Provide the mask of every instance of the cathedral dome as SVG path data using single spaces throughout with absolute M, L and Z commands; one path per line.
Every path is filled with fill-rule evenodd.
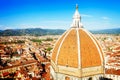
M 79 67 L 84 68 L 98 66 L 102 65 L 103 59 L 103 55 L 100 47 L 98 43 L 91 33 L 82 28 L 71 28 L 71 29 L 65 32 L 57 42 L 54 48 L 52 55 L 52 59 L 55 64 L 56 62 L 56 65 L 66 66 L 70 67 L 79 68 Z
M 72 27 L 68 30 L 59 38 L 54 47 L 51 58 L 51 64 L 55 72 L 59 73 L 66 74 L 79 77 L 88 76 L 90 75 L 101 74 L 103 73 L 103 62 L 104 58 L 103 57 L 103 53 L 101 48 L 99 44 L 92 34 L 88 31 L 81 27 L 83 26 L 79 25 L 81 24 L 80 19 L 79 20 L 75 18 L 79 18 L 75 16 L 76 15 L 80 17 L 79 13 L 78 12 L 76 13 L 75 11 L 75 14 L 73 20 Z

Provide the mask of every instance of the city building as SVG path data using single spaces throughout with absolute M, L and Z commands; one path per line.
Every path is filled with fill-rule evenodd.
M 81 22 L 81 17 L 78 11 L 78 6 L 76 6 L 76 10 L 74 15 L 73 16 L 73 22 L 70 29 L 65 32 L 58 40 L 55 45 L 51 56 L 51 60 L 50 73 L 53 80 L 87 80 L 100 80 L 104 75 L 104 56 L 101 48 L 99 44 L 92 34 L 90 32 L 83 28 L 83 26 Z

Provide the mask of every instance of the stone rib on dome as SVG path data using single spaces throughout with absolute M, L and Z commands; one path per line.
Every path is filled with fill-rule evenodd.
M 61 44 L 60 48 L 59 46 L 59 50 L 58 54 L 57 52 L 58 56 L 56 60 L 56 63 L 64 66 L 77 67 L 78 67 L 78 59 L 77 55 L 78 57 L 77 51 L 78 53 L 77 40 L 76 42 L 77 38 L 77 35 L 76 30 L 71 29 L 68 33 L 66 37 L 65 35 L 65 38 Z M 68 57 L 64 58 L 66 57 L 64 56 L 70 56 Z M 72 58 L 72 57 L 76 57 L 77 58 Z
M 99 47 L 98 46 L 97 42 L 96 41 L 91 34 L 90 35 L 87 31 L 83 30 L 79 30 L 79 35 L 80 33 L 79 37 L 80 35 L 80 43 L 81 49 L 80 47 L 81 53 L 81 62 L 82 60 L 81 65 L 82 63 L 81 67 L 83 68 L 88 67 L 98 66 L 102 65 L 103 59 L 102 54 Z

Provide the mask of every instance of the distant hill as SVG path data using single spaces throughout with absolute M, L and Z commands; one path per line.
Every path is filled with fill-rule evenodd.
M 49 35 L 59 35 L 65 32 L 65 30 L 61 29 L 48 29 L 34 28 L 30 28 L 26 29 L 14 29 L 0 30 L 0 36 L 18 36 L 27 35 L 36 36 Z M 92 32 L 94 34 L 120 34 L 120 28 L 116 28 L 118 29 L 107 29 L 103 30 L 89 31 Z
M 27 29 L 10 29 L 4 30 L 0 30 L 0 36 L 17 36 L 28 35 L 35 36 L 48 35 L 58 35 L 63 33 L 64 31 L 65 33 L 65 30 L 59 29 L 48 29 L 34 28 L 29 28 Z
M 109 29 L 97 30 L 92 30 L 89 32 L 92 32 L 94 34 L 120 34 L 120 28 L 116 28 L 114 29 Z

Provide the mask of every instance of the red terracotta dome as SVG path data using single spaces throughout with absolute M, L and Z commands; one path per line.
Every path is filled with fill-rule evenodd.
M 81 19 L 80 15 L 78 11 L 78 6 L 76 10 L 76 11 L 73 17 L 73 19 L 72 28 L 71 28 L 68 30 L 59 38 L 54 47 L 51 58 L 51 62 L 52 68 L 53 68 L 55 72 L 64 74 L 68 74 L 69 75 L 81 77 L 86 76 L 99 74 L 103 74 L 104 71 L 103 68 L 104 63 L 102 62 L 104 61 L 103 54 L 102 50 L 99 44 L 92 34 L 88 31 L 84 29 L 80 20 L 82 20 Z
M 82 67 L 80 68 L 99 66 L 103 64 L 102 61 L 103 63 L 103 54 L 101 49 L 97 41 L 90 32 L 89 32 L 82 28 L 71 28 L 71 29 L 65 32 L 58 41 L 55 46 L 52 54 L 52 58 L 53 62 L 57 65 L 66 66 L 77 68 Z

